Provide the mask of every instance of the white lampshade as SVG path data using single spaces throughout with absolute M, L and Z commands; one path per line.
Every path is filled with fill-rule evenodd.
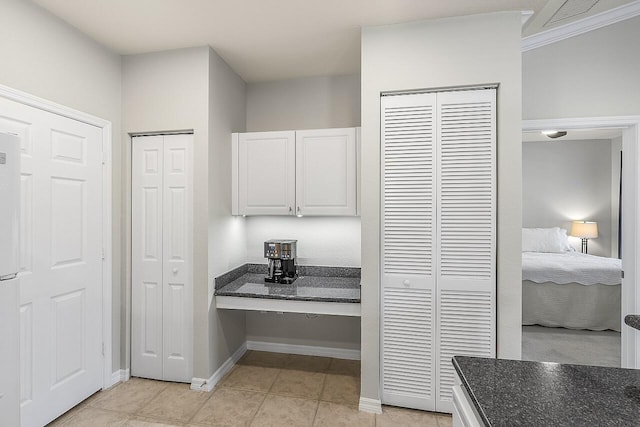
M 573 221 L 570 236 L 586 239 L 598 238 L 598 230 L 596 222 L 586 221 Z

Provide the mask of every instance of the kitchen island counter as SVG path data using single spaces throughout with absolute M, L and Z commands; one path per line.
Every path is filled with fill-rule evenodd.
M 455 356 L 452 361 L 462 385 L 463 394 L 469 398 L 475 413 L 479 415 L 479 424 L 487 426 L 626 426 L 637 425 L 640 421 L 640 370 L 629 369 L 510 360 Z M 461 425 L 476 425 L 472 422 Z

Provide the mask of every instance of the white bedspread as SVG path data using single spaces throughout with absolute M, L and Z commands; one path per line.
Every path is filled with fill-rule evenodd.
M 574 282 L 586 285 L 602 284 L 607 285 L 621 285 L 621 259 L 608 258 L 573 252 L 561 253 L 522 252 L 522 279 L 538 283 L 551 282 L 558 284 L 565 284 Z

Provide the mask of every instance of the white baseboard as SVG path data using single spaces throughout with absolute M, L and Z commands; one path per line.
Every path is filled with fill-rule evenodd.
M 114 371 L 112 374 L 110 384 L 107 384 L 102 388 L 105 389 L 109 388 L 120 382 L 124 382 L 129 380 L 130 378 L 130 370 L 128 369 L 119 369 L 121 370 Z
M 361 397 L 360 396 L 359 405 L 359 410 L 365 412 L 378 414 L 382 414 L 382 408 L 381 401 L 379 400 Z
M 193 390 L 211 392 L 216 384 L 230 371 L 240 358 L 244 355 L 247 350 L 247 343 L 243 343 L 222 365 L 219 369 L 214 372 L 212 376 L 207 379 L 193 377 L 192 379 L 190 388 Z
M 360 360 L 361 356 L 360 350 L 339 348 L 302 345 L 301 345 L 256 341 L 247 341 L 246 346 L 248 350 L 252 350 L 282 353 L 317 356 L 331 357 L 341 359 Z

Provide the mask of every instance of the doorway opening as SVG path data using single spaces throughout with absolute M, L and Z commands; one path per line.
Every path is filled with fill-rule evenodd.
M 637 298 L 635 287 L 636 244 L 635 240 L 638 160 L 636 154 L 640 121 L 636 118 L 607 118 L 564 119 L 525 121 L 523 128 L 523 277 L 522 359 L 529 360 L 590 365 L 636 367 L 636 344 L 634 335 L 623 323 L 623 315 L 636 312 Z M 541 132 L 559 130 L 561 137 L 553 138 Z

